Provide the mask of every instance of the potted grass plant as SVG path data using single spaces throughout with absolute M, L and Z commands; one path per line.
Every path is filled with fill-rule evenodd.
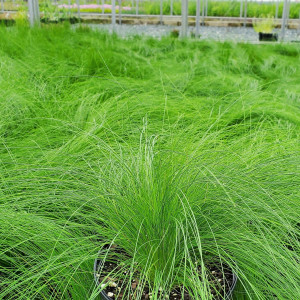
M 127 161 L 110 159 L 110 166 L 109 179 L 104 171 L 100 177 L 105 183 L 106 188 L 102 193 L 100 216 L 103 223 L 102 245 L 94 264 L 94 278 L 102 299 L 167 299 L 171 300 L 190 299 L 229 299 L 234 289 L 237 278 L 233 271 L 233 260 L 221 254 L 213 242 L 205 242 L 205 234 L 209 229 L 200 209 L 200 200 L 195 171 L 192 167 L 194 163 L 192 159 L 183 163 L 179 161 L 173 155 L 166 157 L 155 150 L 152 141 L 141 147 L 139 153 L 133 156 Z
M 278 35 L 277 33 L 273 33 L 273 28 L 274 30 L 275 26 L 274 18 L 269 15 L 267 16 L 261 16 L 261 18 L 259 19 L 254 19 L 253 22 L 253 26 L 254 30 L 258 33 L 259 37 L 259 41 L 277 41 L 278 39 Z

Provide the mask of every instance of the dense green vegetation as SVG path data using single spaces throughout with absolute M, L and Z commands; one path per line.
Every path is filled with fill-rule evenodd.
M 240 9 L 241 5 L 239 1 L 234 0 L 230 1 L 220 1 L 208 0 L 207 15 L 209 16 L 232 17 L 240 17 Z M 247 17 L 252 18 L 257 18 L 265 16 L 276 16 L 276 3 L 268 2 L 263 3 L 259 2 L 247 2 Z M 157 0 L 153 1 L 139 2 L 139 14 L 143 14 L 160 15 L 160 1 Z M 300 3 L 291 2 L 290 5 L 290 9 L 289 18 L 295 19 L 299 19 Z M 174 0 L 173 3 L 172 15 L 181 15 L 181 1 Z M 171 1 L 163 1 L 163 15 L 171 15 Z M 189 1 L 189 16 L 196 16 L 196 1 Z M 121 6 L 132 7 L 132 11 L 123 11 L 123 13 L 130 14 L 130 13 L 135 14 L 136 10 L 135 6 L 132 6 L 132 1 L 123 1 Z M 102 13 L 102 8 L 82 8 L 81 12 L 95 12 Z M 283 2 L 278 3 L 278 18 L 282 18 L 283 6 Z M 112 11 L 106 8 L 104 13 L 109 13 Z M 72 13 L 77 13 L 77 9 L 72 9 Z M 67 9 L 62 10 L 66 12 L 69 10 Z M 243 10 L 245 5 L 243 4 Z M 244 17 L 244 10 L 243 15 Z
M 200 283 L 193 267 L 195 255 L 203 266 L 202 281 L 207 283 L 204 268 L 213 256 L 230 265 L 240 278 L 234 299 L 294 299 L 299 293 L 299 161 L 300 83 L 299 45 L 258 45 L 223 43 L 165 38 L 159 40 L 134 37 L 123 39 L 83 27 L 74 30 L 65 25 L 31 29 L 24 27 L 0 28 L 0 241 L 0 299 L 95 299 L 98 293 L 93 282 L 93 263 L 99 249 L 106 243 L 116 243 L 134 257 L 125 261 L 125 267 L 137 268 L 155 293 L 161 287 L 168 291 L 174 284 L 183 284 L 199 299 L 211 299 L 206 285 Z
M 241 6 L 240 1 L 233 0 L 231 1 L 215 1 L 209 0 L 207 8 L 207 15 L 210 16 L 233 17 L 240 17 L 240 8 Z M 247 2 L 247 17 L 254 17 L 258 18 L 264 16 L 270 15 L 276 17 L 276 4 L 271 2 L 267 2 L 263 3 L 259 2 Z M 160 14 L 160 1 L 149 1 L 142 6 L 141 10 L 148 14 Z M 295 19 L 299 19 L 300 3 L 290 3 L 290 12 L 289 17 Z M 174 1 L 173 6 L 173 15 L 181 15 L 181 1 Z M 189 1 L 189 15 L 194 16 L 196 15 L 196 1 Z M 168 15 L 171 11 L 171 6 L 170 1 L 164 1 L 163 8 L 163 13 Z M 278 6 L 278 17 L 281 18 L 283 10 L 283 1 Z M 243 10 L 245 5 L 243 4 Z M 244 10 L 243 15 L 244 17 Z
M 208 0 L 207 15 L 209 16 L 232 17 L 240 17 L 240 1 L 235 0 L 227 1 L 222 1 Z M 275 17 L 276 13 L 276 3 L 268 2 L 263 3 L 261 2 L 247 2 L 247 16 L 252 18 L 253 17 L 257 18 L 269 15 Z M 40 0 L 40 10 L 44 15 L 53 17 L 53 15 L 60 13 L 68 14 L 69 13 L 77 14 L 77 8 L 68 9 L 66 8 L 60 9 L 48 0 Z M 139 14 L 143 14 L 160 15 L 160 0 L 155 0 L 153 1 L 145 1 L 139 2 Z M 25 6 L 23 1 L 17 0 L 14 3 L 10 2 L 5 2 L 3 7 L 7 10 L 23 10 Z M 299 19 L 300 3 L 292 2 L 290 5 L 290 10 L 289 17 L 293 19 Z M 132 10 L 123 11 L 123 13 L 130 14 L 135 14 L 136 12 L 135 2 L 125 0 L 127 1 L 122 1 L 122 6 L 128 7 L 132 7 Z M 173 2 L 173 15 L 181 15 L 181 1 L 175 0 Z M 163 14 L 170 15 L 171 11 L 171 1 L 163 1 Z M 194 16 L 196 15 L 196 1 L 189 1 L 189 15 Z M 81 8 L 81 12 L 93 12 L 102 13 L 102 8 Z M 283 2 L 280 2 L 278 6 L 278 18 L 282 18 L 283 6 Z M 80 5 L 89 4 L 101 4 L 101 1 L 85 1 L 81 0 Z M 68 1 L 59 1 L 55 4 L 68 4 Z M 111 13 L 110 9 L 106 7 L 104 11 L 106 13 Z M 105 1 L 105 4 L 110 4 L 110 1 Z M 71 1 L 72 4 L 75 4 L 75 1 Z M 119 4 L 117 0 L 115 4 Z

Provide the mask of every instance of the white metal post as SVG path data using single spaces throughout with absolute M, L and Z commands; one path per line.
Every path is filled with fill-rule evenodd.
M 290 0 L 288 0 L 287 3 L 287 7 L 286 16 L 288 22 L 289 19 L 290 5 Z
M 121 0 L 118 0 L 119 12 L 119 25 L 121 25 L 121 21 L 122 17 L 121 15 L 122 13 L 122 5 Z
M 116 9 L 115 0 L 112 0 L 112 27 L 113 31 L 115 31 L 116 17 Z
M 247 12 L 247 0 L 245 0 L 244 16 L 244 27 L 246 27 Z
M 80 15 L 80 4 L 79 0 L 76 0 L 77 8 L 77 13 L 79 21 L 81 16 Z
M 33 0 L 28 0 L 28 7 L 29 17 L 30 25 L 33 26 L 34 26 L 34 9 Z
M 1 11 L 4 12 L 4 0 L 1 0 Z
M 163 22 L 163 0 L 160 0 L 160 23 L 162 26 Z
M 71 16 L 72 13 L 71 12 L 71 0 L 68 0 L 68 13 L 70 18 Z
M 37 24 L 40 24 L 40 18 L 39 5 L 39 1 L 37 0 L 34 1 L 35 5 L 35 19 Z
M 182 16 L 181 33 L 181 37 L 185 38 L 187 36 L 188 22 L 188 0 L 182 0 L 182 7 L 181 12 Z
M 39 8 L 38 0 L 28 0 L 29 14 L 30 25 L 32 26 L 36 25 L 40 23 Z
M 138 15 L 139 7 L 139 0 L 136 0 L 136 15 Z
M 195 33 L 196 38 L 199 37 L 200 33 L 200 4 L 201 6 L 200 0 L 197 0 L 196 5 L 196 35 Z
M 202 25 L 204 25 L 205 21 L 204 23 L 205 11 L 205 0 L 202 0 Z
M 205 7 L 205 17 L 209 16 L 208 15 L 208 0 L 206 0 Z
M 102 12 L 103 15 L 105 13 L 104 6 L 105 2 L 104 4 L 104 0 L 101 0 Z
M 170 15 L 173 15 L 173 0 L 171 0 L 170 7 Z
M 297 34 L 299 34 L 300 30 L 300 9 L 299 12 L 299 24 L 297 30 Z
M 285 33 L 285 29 L 287 21 L 287 16 L 288 4 L 288 0 L 284 0 L 284 3 L 282 16 L 281 33 L 281 41 L 284 41 Z

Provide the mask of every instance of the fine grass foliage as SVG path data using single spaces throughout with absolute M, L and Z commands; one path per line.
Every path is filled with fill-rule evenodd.
M 71 27 L 65 24 L 31 29 L 25 26 L 0 27 L 0 246 L 0 299 L 99 299 L 100 288 L 95 285 L 93 277 L 93 263 L 100 249 L 103 260 L 109 253 L 104 247 L 116 244 L 129 255 L 123 262 L 129 276 L 139 273 L 141 285 L 148 283 L 155 298 L 160 288 L 168 292 L 175 286 L 184 285 L 195 299 L 212 299 L 207 276 L 207 265 L 213 261 L 229 265 L 237 275 L 239 280 L 234 299 L 294 299 L 299 293 L 299 159 L 300 91 L 298 81 L 300 75 L 299 46 L 289 44 L 259 45 L 224 43 L 166 38 L 156 39 L 132 36 L 125 39 L 85 27 Z M 200 275 L 195 272 L 196 261 L 202 267 Z
M 267 16 L 263 16 L 259 17 L 262 19 L 258 20 L 254 19 L 253 22 L 253 27 L 255 31 L 259 33 L 259 32 L 266 33 L 272 33 L 272 32 L 275 27 L 274 18 L 269 15 Z

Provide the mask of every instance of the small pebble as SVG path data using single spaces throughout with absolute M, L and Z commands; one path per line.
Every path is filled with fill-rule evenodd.
M 114 288 L 118 286 L 117 285 L 115 282 L 109 282 L 109 286 Z
M 115 295 L 111 292 L 108 292 L 107 295 L 109 297 L 113 297 Z

